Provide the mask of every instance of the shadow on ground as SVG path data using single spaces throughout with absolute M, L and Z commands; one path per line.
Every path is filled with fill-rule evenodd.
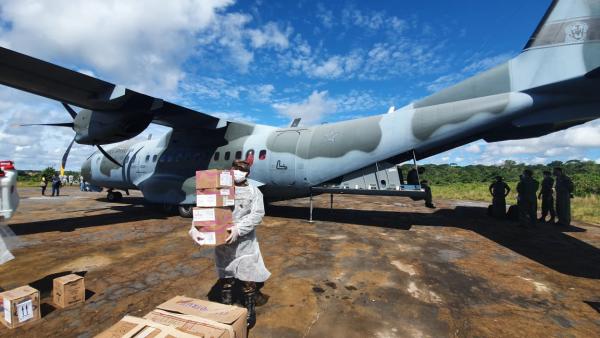
M 8 226 L 17 236 L 57 231 L 68 232 L 81 228 L 100 226 L 129 222 L 133 222 L 146 219 L 165 219 L 171 215 L 158 210 L 151 205 L 145 204 L 142 198 L 127 198 L 123 203 L 132 203 L 128 205 L 117 205 L 99 209 L 109 211 L 98 215 L 88 215 L 76 217 L 67 217 L 58 219 L 20 223 L 13 223 Z
M 487 208 L 481 207 L 464 207 L 460 206 L 455 209 L 440 209 L 432 213 L 400 212 L 364 210 L 315 208 L 313 212 L 313 220 L 320 221 L 343 223 L 408 230 L 413 225 L 438 226 L 448 226 L 473 231 L 519 254 L 561 273 L 584 278 L 600 279 L 600 250 L 594 246 L 570 236 L 564 232 L 580 232 L 586 230 L 575 226 L 564 228 L 542 223 L 535 228 L 519 228 L 515 222 L 496 220 L 487 216 Z M 273 205 L 268 205 L 267 210 L 268 216 L 296 219 L 307 219 L 309 212 L 308 207 L 300 207 Z

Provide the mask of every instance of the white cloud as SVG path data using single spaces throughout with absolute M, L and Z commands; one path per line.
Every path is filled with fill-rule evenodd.
M 316 16 L 320 21 L 323 25 L 324 27 L 328 28 L 332 28 L 334 24 L 334 16 L 332 11 L 327 9 L 323 4 L 319 3 L 317 5 L 317 11 Z
M 0 20 L 8 24 L 8 29 L 1 31 L 0 40 L 4 46 L 44 59 L 71 65 L 76 69 L 83 64 L 91 67 L 112 81 L 129 86 L 147 93 L 173 94 L 177 88 L 177 84 L 185 76 L 180 67 L 193 50 L 195 34 L 208 27 L 222 9 L 231 4 L 233 0 L 194 0 L 165 2 L 160 0 L 137 1 L 131 0 L 100 0 L 80 1 L 58 0 L 49 2 L 40 0 L 22 1 L 0 0 Z
M 273 104 L 273 108 L 277 110 L 281 114 L 292 119 L 299 117 L 302 118 L 301 125 L 311 125 L 320 122 L 324 116 L 335 112 L 337 108 L 337 105 L 335 101 L 328 98 L 328 91 L 313 91 L 311 95 L 305 100 L 298 103 L 279 103 Z
M 221 78 L 202 77 L 196 78 L 189 77 L 181 84 L 180 88 L 183 92 L 182 104 L 193 105 L 195 99 L 201 102 L 208 99 L 215 100 L 222 100 L 234 99 L 239 100 L 248 99 L 254 102 L 269 103 L 276 88 L 271 84 L 253 84 L 243 85 Z
M 465 149 L 466 153 L 467 152 L 476 154 L 481 152 L 479 145 L 475 144 L 470 144 L 472 145 L 468 145 Z
M 595 162 L 595 163 L 600 164 L 600 158 L 598 158 Z
M 399 33 L 409 25 L 403 20 L 395 16 L 388 16 L 384 11 L 362 11 L 351 6 L 348 6 L 342 10 L 342 23 L 346 25 L 353 25 L 357 27 L 374 31 L 386 28 L 391 28 Z
M 227 50 L 233 64 L 237 66 L 238 70 L 244 73 L 248 72 L 250 64 L 254 59 L 254 50 L 262 48 L 272 48 L 278 50 L 282 50 L 288 48 L 289 44 L 289 37 L 292 33 L 292 28 L 290 27 L 283 29 L 277 24 L 273 22 L 268 22 L 260 28 L 248 28 L 253 18 L 249 15 L 240 13 L 229 13 L 220 16 L 208 30 L 199 35 L 198 42 L 206 49 L 204 52 L 210 52 L 206 58 L 223 52 L 223 49 Z

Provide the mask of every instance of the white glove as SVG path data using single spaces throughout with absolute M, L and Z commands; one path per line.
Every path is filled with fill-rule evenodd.
M 200 231 L 199 231 L 193 226 L 192 226 L 189 231 L 188 233 L 192 238 L 196 244 L 201 245 L 203 245 L 203 239 L 204 239 Z
M 230 234 L 226 239 L 226 243 L 229 244 L 236 242 L 239 236 L 239 231 L 235 225 L 227 229 L 230 233 Z

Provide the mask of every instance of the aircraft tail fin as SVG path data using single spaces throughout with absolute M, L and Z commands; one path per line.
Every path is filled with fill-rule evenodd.
M 554 0 L 547 11 L 533 34 L 525 46 L 523 52 L 511 62 L 513 86 L 518 90 L 543 86 L 585 76 L 600 67 L 600 0 Z
M 533 48 L 548 47 L 572 44 L 579 44 L 600 41 L 600 0 L 554 0 L 524 48 L 526 50 Z

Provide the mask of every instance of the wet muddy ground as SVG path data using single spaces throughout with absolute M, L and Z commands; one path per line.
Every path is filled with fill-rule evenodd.
M 507 336 L 592 337 L 600 334 L 600 226 L 577 223 L 567 229 L 543 224 L 534 229 L 521 229 L 514 224 L 487 218 L 485 204 L 453 201 L 437 201 L 438 210 L 425 209 L 422 203 L 396 197 L 336 196 L 331 210 L 328 195 L 316 197 L 315 223 L 307 223 L 308 199 L 279 202 L 270 207 L 258 234 L 264 258 L 273 275 L 263 288 L 257 326 L 251 332 L 251 337 L 499 337 Z M 216 280 L 211 248 L 198 249 L 186 235 L 191 221 L 159 212 L 156 207 L 144 206 L 139 194 L 124 198 L 123 202 L 110 204 L 102 193 L 84 193 L 69 187 L 60 198 L 40 197 L 35 189 L 23 189 L 20 209 L 8 225 L 17 237 L 16 259 L 0 267 L 0 287 L 4 290 L 31 283 L 42 292 L 42 321 L 12 330 L 0 327 L 0 337 L 90 337 L 110 326 L 126 314 L 141 316 L 176 294 L 207 299 Z M 85 274 L 87 303 L 68 309 L 55 309 L 50 303 L 51 278 L 70 272 Z

